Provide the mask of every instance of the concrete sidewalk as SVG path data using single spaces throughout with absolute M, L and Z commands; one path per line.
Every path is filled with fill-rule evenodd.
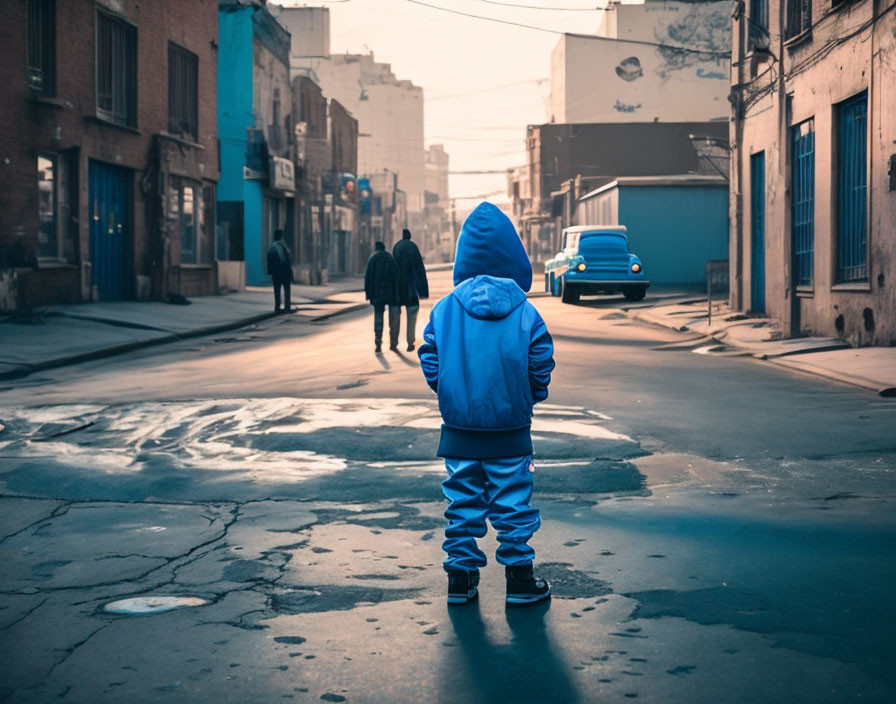
M 862 387 L 874 391 L 883 396 L 896 396 L 896 347 L 873 347 L 853 348 L 839 338 L 812 337 L 784 339 L 778 321 L 766 318 L 749 316 L 731 309 L 725 301 L 713 301 L 711 324 L 708 315 L 707 300 L 682 301 L 646 308 L 630 309 L 629 315 L 639 320 L 684 332 L 696 333 L 695 337 L 681 343 L 703 354 L 748 355 L 791 369 Z
M 273 316 L 273 295 L 270 287 L 251 287 L 244 291 L 191 299 L 190 305 L 176 305 L 159 302 L 122 301 L 47 307 L 28 319 L 8 318 L 0 320 L 0 379 L 20 378 L 37 371 L 119 354 L 141 348 L 252 325 Z M 294 285 L 292 289 L 293 314 L 312 320 L 320 320 L 366 306 L 363 296 L 363 277 L 343 277 L 324 286 Z

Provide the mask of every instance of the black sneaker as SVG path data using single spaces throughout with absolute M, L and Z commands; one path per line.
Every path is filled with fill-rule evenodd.
M 380 341 L 375 344 L 375 353 L 379 354 L 382 350 Z
M 550 586 L 546 580 L 534 576 L 532 564 L 513 566 L 505 566 L 506 584 L 506 606 L 523 606 L 535 603 L 550 598 L 551 592 Z
M 409 343 L 407 347 L 407 351 L 410 352 L 415 350 L 415 346 L 413 343 Z
M 478 597 L 478 587 L 480 575 L 478 570 L 467 571 L 459 570 L 452 570 L 448 572 L 448 588 L 447 603 L 450 605 L 466 604 Z

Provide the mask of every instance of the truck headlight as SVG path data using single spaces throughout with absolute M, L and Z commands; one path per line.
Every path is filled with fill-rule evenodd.
M 642 270 L 642 266 L 638 263 L 636 262 L 631 264 L 631 271 L 634 273 L 638 273 Z
M 584 262 L 580 262 L 576 267 L 577 271 L 582 272 L 586 271 L 586 265 Z

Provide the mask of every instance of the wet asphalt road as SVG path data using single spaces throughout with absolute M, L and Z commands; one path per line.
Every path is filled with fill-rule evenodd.
M 374 355 L 369 313 L 351 314 L 316 323 L 302 316 L 282 317 L 254 328 L 34 375 L 0 391 L 0 701 L 220 702 L 657 701 L 791 702 L 892 701 L 896 693 L 893 585 L 896 574 L 896 401 L 745 359 L 699 355 L 675 344 L 686 336 L 632 322 L 615 298 L 566 307 L 554 299 L 535 298 L 554 336 L 558 366 L 549 399 L 536 416 L 536 498 L 545 522 L 533 542 L 541 571 L 556 587 L 553 603 L 531 610 L 504 612 L 502 571 L 494 563 L 484 571 L 479 603 L 448 612 L 441 569 L 441 464 L 433 457 L 440 420 L 413 353 Z M 139 596 L 193 597 L 205 605 L 146 615 L 108 613 L 109 602 Z M 447 273 L 432 274 L 433 294 L 448 291 Z

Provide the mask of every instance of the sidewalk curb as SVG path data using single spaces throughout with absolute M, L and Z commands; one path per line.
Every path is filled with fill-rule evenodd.
M 822 368 L 806 363 L 791 359 L 792 355 L 785 358 L 770 358 L 756 357 L 764 361 L 812 376 L 824 378 L 873 391 L 883 397 L 896 397 L 896 387 L 888 387 L 869 379 Z
M 193 338 L 206 336 L 237 329 L 279 316 L 278 312 L 270 311 L 241 319 L 195 329 L 98 349 L 74 355 L 44 361 L 29 365 L 20 365 L 19 368 L 0 372 L 0 380 L 11 380 L 24 378 L 37 372 L 115 356 L 141 349 L 162 345 Z M 357 311 L 367 307 L 368 303 L 357 303 L 310 319 L 311 322 L 324 321 L 340 315 Z M 113 324 L 106 320 L 93 319 L 96 323 Z M 299 313 L 298 306 L 292 313 Z
M 883 386 L 879 383 L 872 380 L 843 373 L 819 367 L 794 359 L 805 353 L 824 351 L 828 349 L 842 349 L 837 347 L 813 349 L 771 356 L 764 352 L 752 350 L 751 348 L 738 346 L 718 336 L 725 330 L 708 331 L 706 335 L 719 344 L 725 345 L 734 349 L 742 351 L 743 356 L 751 356 L 755 359 L 819 378 L 827 379 L 872 391 L 883 397 L 896 397 L 896 387 Z M 648 308 L 631 316 L 636 320 L 679 332 L 693 332 L 686 324 L 679 326 L 669 324 L 666 319 L 661 316 L 650 315 Z
M 20 379 L 40 371 L 111 357 L 137 350 L 170 343 L 182 340 L 205 336 L 244 327 L 275 317 L 280 314 L 271 311 L 246 318 L 178 333 L 173 333 L 149 339 L 136 341 L 90 351 L 74 355 L 44 361 L 29 365 L 23 365 L 18 369 L 0 372 L 0 380 Z
M 345 308 L 336 311 L 328 312 L 316 317 L 310 319 L 311 322 L 318 322 L 327 320 L 337 316 L 358 311 L 370 307 L 369 303 L 365 301 L 362 303 L 350 304 Z

